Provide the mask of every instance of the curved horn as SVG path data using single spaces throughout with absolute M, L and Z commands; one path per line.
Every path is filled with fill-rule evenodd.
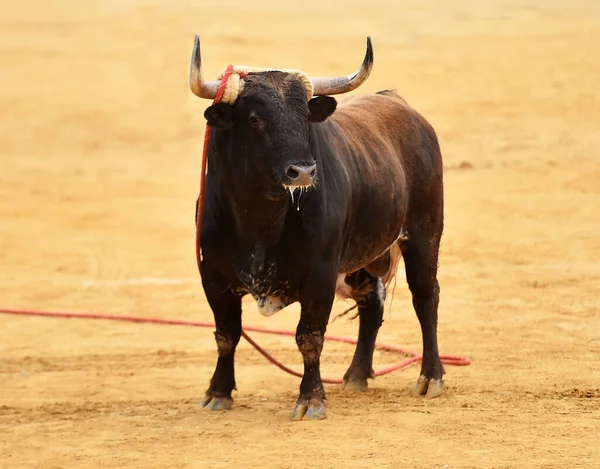
M 313 94 L 316 96 L 342 94 L 354 90 L 364 83 L 369 76 L 373 67 L 373 49 L 370 35 L 367 38 L 367 50 L 361 67 L 354 73 L 346 77 L 322 77 L 312 78 L 312 81 L 314 90 Z
M 203 82 L 199 35 L 196 35 L 194 43 L 190 67 L 189 85 L 192 92 L 197 96 L 201 98 L 214 99 L 217 93 L 218 88 L 220 84 L 218 81 Z

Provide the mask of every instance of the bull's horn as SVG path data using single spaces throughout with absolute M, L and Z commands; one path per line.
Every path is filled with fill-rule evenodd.
M 212 81 L 204 82 L 203 80 L 201 59 L 200 44 L 199 36 L 197 34 L 195 38 L 191 61 L 190 69 L 189 84 L 191 91 L 197 96 L 201 98 L 214 99 L 220 84 L 218 81 Z
M 313 95 L 332 95 L 345 93 L 354 90 L 364 83 L 369 76 L 373 67 L 373 50 L 370 35 L 367 38 L 367 48 L 364 60 L 360 68 L 354 73 L 346 77 L 320 77 L 312 78 L 313 88 L 314 88 Z

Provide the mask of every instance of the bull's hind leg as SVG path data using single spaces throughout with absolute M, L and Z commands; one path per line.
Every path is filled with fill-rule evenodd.
M 421 326 L 423 345 L 423 355 L 421 373 L 415 388 L 415 393 L 429 397 L 437 397 L 442 394 L 444 369 L 439 356 L 437 337 L 438 307 L 440 290 L 437 278 L 438 257 L 439 247 L 442 230 L 441 207 L 435 217 L 428 217 L 409 227 L 408 239 L 403 243 L 402 248 L 405 265 L 407 280 L 412 296 L 413 305 Z
M 385 298 L 385 289 L 381 278 L 371 276 L 366 270 L 362 269 L 357 272 L 347 276 L 345 280 L 352 290 L 354 298 L 358 305 L 359 323 L 359 332 L 357 344 L 352 362 L 343 379 L 342 388 L 346 390 L 359 391 L 364 391 L 368 388 L 367 378 L 374 378 L 372 365 L 374 349 L 377 335 L 382 322 Z

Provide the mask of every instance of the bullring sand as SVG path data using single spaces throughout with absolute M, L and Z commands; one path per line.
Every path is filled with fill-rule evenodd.
M 438 131 L 445 162 L 446 222 L 440 261 L 441 304 L 439 333 L 441 353 L 472 357 L 471 367 L 446 367 L 447 394 L 430 402 L 410 396 L 418 367 L 376 379 L 364 395 L 348 395 L 328 385 L 329 417 L 324 422 L 289 422 L 299 381 L 275 369 L 244 342 L 239 348 L 234 410 L 226 414 L 205 412 L 197 406 L 214 367 L 216 352 L 211 330 L 114 323 L 0 316 L 0 468 L 352 468 L 600 468 L 600 397 L 600 3 L 594 0 L 403 1 L 373 0 L 217 2 L 173 0 L 51 1 L 2 1 L 0 15 L 0 307 L 83 310 L 212 321 L 195 267 L 193 217 L 206 105 L 187 89 L 187 70 L 194 33 L 201 34 L 206 75 L 213 78 L 228 63 L 297 68 L 314 75 L 351 73 L 363 59 L 365 35 L 373 35 L 376 68 L 360 93 L 395 87 Z M 401 270 L 393 299 L 388 301 L 380 341 L 420 349 L 420 332 Z M 268 319 L 260 316 L 254 303 L 245 300 L 245 324 L 294 329 L 298 318 L 297 304 Z M 348 345 L 325 344 L 323 374 L 341 376 L 354 353 Z M 292 338 L 255 337 L 288 364 L 300 369 L 300 356 Z M 339 320 L 329 326 L 329 333 L 355 337 L 358 323 Z M 396 357 L 377 352 L 376 367 L 392 363 Z M 349 305 L 337 302 L 334 315 Z

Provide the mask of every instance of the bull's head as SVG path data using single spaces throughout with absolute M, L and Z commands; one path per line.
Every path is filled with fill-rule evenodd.
M 283 186 L 292 192 L 297 187 L 307 188 L 313 184 L 317 175 L 317 166 L 315 158 L 311 153 L 309 139 L 309 124 L 324 121 L 335 111 L 337 103 L 333 95 L 349 92 L 361 85 L 369 77 L 373 64 L 373 53 L 371 41 L 368 36 L 366 55 L 360 68 L 354 73 L 346 77 L 329 77 L 311 78 L 314 98 L 307 100 L 307 88 L 295 74 L 276 70 L 251 73 L 245 76 L 239 93 L 233 104 L 219 103 L 208 107 L 204 113 L 208 125 L 217 129 L 224 129 L 231 137 L 237 157 L 245 159 L 265 181 L 279 187 Z M 199 39 L 196 35 L 192 57 L 190 73 L 190 87 L 193 93 L 201 98 L 212 99 L 216 96 L 220 81 L 203 81 Z

